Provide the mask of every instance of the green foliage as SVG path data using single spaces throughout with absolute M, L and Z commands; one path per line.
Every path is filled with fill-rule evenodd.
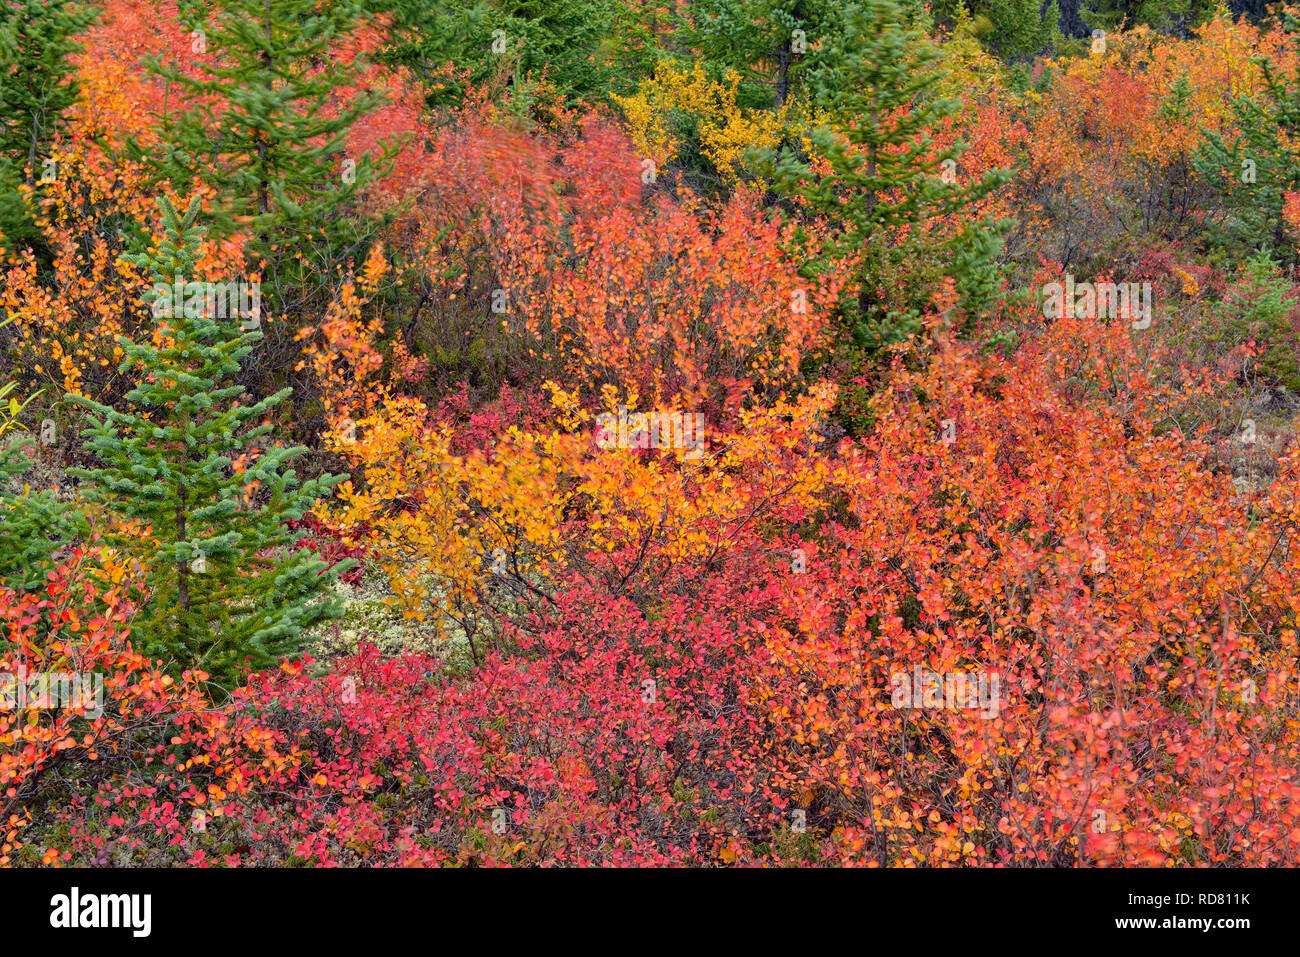
M 136 386 L 125 396 L 125 412 L 74 394 L 67 399 L 89 410 L 88 446 L 102 464 L 99 468 L 68 470 L 82 480 L 85 499 L 152 530 L 109 529 L 105 541 L 146 568 L 149 602 L 144 603 L 134 631 L 141 652 L 204 668 L 218 683 L 234 680 L 245 658 L 258 669 L 299 648 L 305 629 L 339 614 L 338 603 L 326 596 L 343 564 L 328 572 L 325 563 L 293 547 L 298 538 L 284 523 L 298 519 L 341 478 L 328 476 L 299 485 L 294 471 L 285 466 L 306 449 L 281 447 L 263 440 L 271 426 L 258 423 L 291 392 L 288 388 L 249 406 L 236 400 L 242 390 L 232 379 L 262 333 L 241 330 L 238 319 L 213 319 L 202 305 L 188 300 L 179 315 L 167 316 L 162 343 L 120 341 L 127 355 L 119 371 L 134 371 Z M 174 311 L 164 307 L 172 276 L 192 277 L 202 233 L 193 225 L 200 206 L 196 196 L 182 219 L 166 199 L 159 199 L 166 235 L 156 252 L 135 259 L 156 277 L 152 304 L 155 317 Z M 255 479 L 260 485 L 256 500 L 246 499 L 243 489 Z M 241 474 L 232 465 L 237 455 L 252 459 Z
M 1045 4 L 1040 0 L 938 0 L 931 7 L 938 23 L 965 27 L 977 36 L 985 48 L 1011 62 L 1026 61 L 1049 51 L 1059 36 L 1060 11 L 1057 0 Z
M 0 154 L 22 167 L 35 167 L 58 124 L 61 113 L 76 100 L 77 89 L 72 80 L 68 57 L 79 49 L 74 39 L 95 17 L 93 9 L 71 0 L 16 0 L 0 6 L 0 52 L 6 64 L 15 64 L 0 71 Z
M 997 281 L 993 269 L 1002 227 L 984 223 L 968 224 L 953 239 L 919 257 L 915 241 L 903 238 L 934 217 L 956 215 L 1006 181 L 1006 173 L 990 174 L 968 186 L 945 174 L 954 170 L 964 144 L 935 150 L 932 132 L 958 105 L 934 95 L 936 50 L 896 0 L 867 0 L 844 11 L 844 29 L 823 44 L 809 78 L 817 105 L 835 119 L 835 126 L 816 129 L 811 137 L 831 168 L 828 175 L 820 176 L 789 150 L 776 163 L 775 177 L 780 190 L 805 198 L 810 211 L 826 217 L 835 227 L 834 238 L 806 267 L 814 275 L 838 261 L 854 262 L 856 301 L 843 303 L 844 317 L 859 345 L 871 353 L 916 331 L 935 276 L 921 276 L 915 265 L 947 256 L 968 316 L 986 307 Z
M 1147 25 L 1162 31 L 1190 34 L 1191 29 L 1213 15 L 1216 4 L 1213 0 L 1087 0 L 1079 11 L 1083 20 L 1092 27 L 1112 31 L 1124 27 L 1130 29 L 1139 25 Z
M 1219 309 L 1215 326 L 1231 348 L 1248 341 L 1253 341 L 1263 349 L 1258 361 L 1258 371 L 1270 383 L 1278 384 L 1300 394 L 1300 336 L 1296 321 L 1300 318 L 1300 295 L 1272 257 L 1265 251 L 1247 262 L 1242 280 L 1229 294 Z
M 29 440 L 9 441 L 0 439 L 0 586 L 18 591 L 34 590 L 42 584 L 52 565 L 54 552 L 88 533 L 88 526 L 80 511 L 58 500 L 51 490 L 34 491 L 24 485 L 20 492 L 10 489 L 29 470 L 30 462 L 26 450 L 34 444 Z
M 736 102 L 742 108 L 776 107 L 804 88 L 811 59 L 809 54 L 823 38 L 838 29 L 840 6 L 820 0 L 702 0 L 689 6 L 689 17 L 683 17 L 675 30 L 675 40 L 708 65 L 737 72 L 742 78 Z
M 1300 59 L 1292 76 L 1283 76 L 1268 58 L 1257 59 L 1264 73 L 1264 88 L 1258 98 L 1241 96 L 1233 103 L 1233 115 L 1241 134 L 1231 140 L 1213 131 L 1204 131 L 1200 147 L 1192 160 L 1196 172 L 1218 192 L 1223 205 L 1223 217 L 1206 222 L 1211 243 L 1245 257 L 1258 250 L 1268 250 L 1288 264 L 1296 262 L 1296 247 L 1283 216 L 1286 193 L 1300 189 L 1300 84 Z M 1300 22 L 1288 17 L 1287 28 L 1300 51 Z
M 639 31 L 639 37 L 614 28 L 616 23 L 628 26 L 627 8 L 616 0 L 402 0 L 373 0 L 374 10 L 392 13 L 394 41 L 383 56 L 389 62 L 407 66 L 425 81 L 429 106 L 453 106 L 459 104 L 469 88 L 481 88 L 504 71 L 517 94 L 531 82 L 545 78 L 566 102 L 602 102 L 610 91 L 623 93 L 635 86 L 635 77 L 610 65 L 649 41 L 654 31 Z M 450 63 L 468 77 L 449 77 L 443 69 Z
M 376 228 L 356 208 L 357 195 L 391 157 L 347 156 L 345 138 L 355 121 L 382 103 L 382 94 L 362 88 L 363 62 L 342 63 L 336 48 L 360 23 L 364 15 L 359 0 L 318 3 L 314 0 L 215 0 L 212 11 L 190 12 L 192 27 L 203 31 L 208 57 L 198 60 L 197 77 L 181 69 L 179 63 L 151 60 L 149 67 L 197 106 L 163 113 L 159 120 L 165 151 L 159 158 L 135 146 L 134 154 L 155 164 L 158 174 L 182 189 L 197 178 L 217 191 L 212 230 L 221 237 L 242 229 L 251 235 L 249 254 L 266 265 L 262 272 L 268 300 L 282 311 L 308 294 L 325 289 L 341 267 L 357 260 L 369 245 Z
M 32 185 L 43 175 L 49 144 L 60 123 L 62 113 L 76 100 L 77 91 L 68 57 L 79 48 L 74 38 L 95 18 L 94 9 L 72 0 L 18 0 L 0 5 L 0 95 L 0 244 L 7 248 L 33 247 L 44 253 L 41 234 L 19 184 Z
M 32 491 L 23 478 L 30 471 L 31 461 L 27 451 L 34 443 L 26 437 L 14 438 L 18 428 L 18 417 L 32 399 L 20 403 L 14 395 L 15 382 L 0 384 L 0 587 L 21 591 L 35 589 L 44 582 L 55 551 L 88 531 L 87 524 L 79 512 L 58 500 L 51 490 Z

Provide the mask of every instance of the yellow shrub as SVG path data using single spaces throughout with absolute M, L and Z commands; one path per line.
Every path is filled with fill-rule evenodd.
M 637 93 L 629 97 L 614 97 L 623 109 L 636 147 L 661 166 L 676 158 L 682 144 L 674 131 L 673 112 L 685 114 L 694 120 L 699 131 L 703 152 L 730 184 L 739 180 L 742 156 L 748 148 L 771 149 L 777 145 L 785 128 L 800 111 L 790 101 L 777 111 L 740 109 L 736 102 L 740 75 L 728 70 L 721 82 L 709 78 L 698 63 L 688 73 L 669 64 L 661 64 L 650 79 L 643 82 Z

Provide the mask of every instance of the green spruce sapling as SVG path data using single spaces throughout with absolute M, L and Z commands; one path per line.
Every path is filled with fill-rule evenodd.
M 235 376 L 262 333 L 245 327 L 261 321 L 259 316 L 214 316 L 212 286 L 193 281 L 202 234 L 194 225 L 200 206 L 196 196 L 182 217 L 165 198 L 159 200 L 165 233 L 157 248 L 134 259 L 153 274 L 155 284 L 148 297 L 159 335 L 138 343 L 120 340 L 127 355 L 119 370 L 135 374 L 122 411 L 77 395 L 67 398 L 89 410 L 88 446 L 101 465 L 69 472 L 83 481 L 83 497 L 136 526 L 109 528 L 105 541 L 144 568 L 146 593 L 133 633 L 139 651 L 187 667 L 202 667 L 219 686 L 236 681 L 242 664 L 263 668 L 298 650 L 306 630 L 341 613 L 331 586 L 344 565 L 330 569 L 310 552 L 293 547 L 302 533 L 287 528 L 342 478 L 330 475 L 301 484 L 288 464 L 306 449 L 265 442 L 271 425 L 258 423 L 291 392 L 288 388 L 252 404 L 242 404 Z M 245 471 L 237 472 L 233 461 L 242 455 L 251 460 Z M 184 303 L 173 303 L 173 289 L 184 289 Z M 245 494 L 256 480 L 256 498 Z

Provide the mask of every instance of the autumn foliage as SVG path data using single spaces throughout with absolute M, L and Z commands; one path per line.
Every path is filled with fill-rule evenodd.
M 793 78 L 773 103 L 745 94 L 771 66 L 693 63 L 663 26 L 661 56 L 605 99 L 557 92 L 544 75 L 449 62 L 435 71 L 395 51 L 391 11 L 365 19 L 335 45 L 362 79 L 330 101 L 332 111 L 383 91 L 323 162 L 389 149 L 392 159 L 322 226 L 353 216 L 374 234 L 260 318 L 276 346 L 252 353 L 227 399 L 295 389 L 263 423 L 311 447 L 303 471 L 348 475 L 283 537 L 346 572 L 334 590 L 349 610 L 280 662 L 220 697 L 194 662 L 143 657 L 147 571 L 102 543 L 122 536 L 121 514 L 85 507 L 90 534 L 56 551 L 38 589 L 0 592 L 0 673 L 100 673 L 104 710 L 0 708 L 0 865 L 383 866 L 1300 866 L 1300 447 L 1285 355 L 1300 339 L 1299 190 L 1280 198 L 1291 249 L 1214 247 L 1202 233 L 1235 215 L 1197 166 L 1206 134 L 1236 140 L 1244 96 L 1265 96 L 1260 57 L 1295 72 L 1295 30 L 1218 15 L 1178 38 L 1140 26 L 1013 71 L 952 25 L 926 21 L 951 115 L 892 147 L 922 164 L 962 146 L 950 181 L 966 186 L 1006 169 L 1006 182 L 887 237 L 898 271 L 863 289 L 872 248 L 842 249 L 828 207 L 905 201 L 911 181 L 865 193 L 842 189 L 810 131 L 848 128 Z M 217 182 L 159 179 L 157 117 L 184 104 L 137 57 L 183 58 L 195 22 L 169 2 L 113 0 L 79 42 L 76 101 L 51 143 L 58 178 L 26 186 L 46 247 L 6 251 L 0 266 L 4 376 L 36 397 L 26 429 L 57 422 L 29 480 L 85 508 L 64 467 L 86 463 L 67 392 L 119 409 L 128 405 L 118 337 L 162 342 L 134 256 L 165 244 L 155 195 L 222 208 Z M 1040 290 L 1065 279 L 1150 283 L 1159 309 L 1147 327 L 1123 314 L 1047 315 Z M 903 285 L 926 289 L 898 342 L 871 348 L 855 337 L 843 305 L 877 296 L 892 309 Z M 985 708 L 899 703 L 898 677 L 927 673 L 992 679 Z M 198 247 L 198 280 L 271 279 L 247 252 L 257 230 L 247 224 Z M 986 240 L 988 303 L 977 313 L 961 304 L 967 266 L 933 254 L 964 230 Z M 796 200 L 761 172 L 777 150 L 798 150 L 821 194 Z M 18 485 L 0 498 L 0 522 L 26 492 Z M 264 489 L 211 508 L 251 509 Z

